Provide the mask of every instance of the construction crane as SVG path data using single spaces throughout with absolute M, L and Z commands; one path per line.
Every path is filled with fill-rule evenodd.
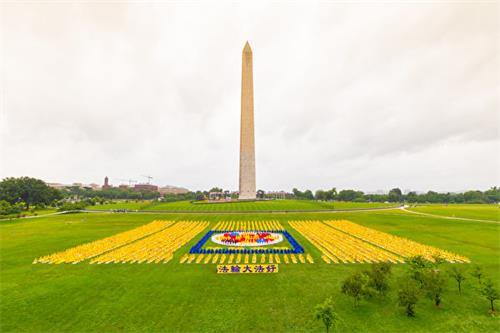
M 144 177 L 148 179 L 147 185 L 148 184 L 152 183 L 151 182 L 151 179 L 153 179 L 153 177 L 148 175 L 142 175 L 142 177 Z

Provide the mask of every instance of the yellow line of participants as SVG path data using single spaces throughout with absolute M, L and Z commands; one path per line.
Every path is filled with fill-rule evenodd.
M 166 263 L 172 259 L 175 251 L 180 248 L 208 226 L 209 222 L 198 222 L 186 221 L 184 222 L 179 222 L 168 228 L 153 235 L 100 256 L 90 261 L 91 264 L 96 263 L 100 264 L 105 263 Z
M 406 258 L 420 255 L 427 259 L 433 261 L 437 256 L 449 262 L 471 262 L 468 258 L 437 248 L 419 243 L 405 238 L 392 235 L 356 224 L 346 220 L 336 220 L 334 221 L 326 221 L 325 223 L 334 228 L 358 237 L 358 238 Z
M 36 259 L 33 263 L 47 263 L 52 264 L 71 263 L 75 264 L 122 246 L 141 238 L 162 230 L 173 224 L 173 221 L 153 221 L 153 222 L 131 230 L 89 243 L 84 244 L 59 252 Z

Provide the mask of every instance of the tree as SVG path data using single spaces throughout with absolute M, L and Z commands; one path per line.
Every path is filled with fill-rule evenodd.
M 360 191 L 356 191 L 349 189 L 347 190 L 343 190 L 338 193 L 338 199 L 342 201 L 353 201 L 356 199 L 363 199 L 364 193 Z
M 439 307 L 441 303 L 442 299 L 442 294 L 445 289 L 447 281 L 439 269 L 429 269 L 424 273 L 423 278 L 423 286 L 426 293 L 428 297 L 434 301 L 435 306 Z
M 331 190 L 327 191 L 328 199 L 329 200 L 335 200 L 337 196 L 337 191 L 335 187 L 334 186 Z
M 311 190 L 307 190 L 305 191 L 304 192 L 304 198 L 308 200 L 314 200 L 314 196 Z
M 223 189 L 222 188 L 214 187 L 210 189 L 209 192 L 223 192 Z
M 295 187 L 292 191 L 296 199 L 303 200 L 314 200 L 314 196 L 311 190 L 307 190 L 303 192 L 299 190 L 296 188 Z
M 401 281 L 398 293 L 398 302 L 399 306 L 404 307 L 406 312 L 407 316 L 411 317 L 415 317 L 415 312 L 414 308 L 418 301 L 420 296 L 420 290 L 418 284 L 413 280 L 405 279 Z
M 48 186 L 41 180 L 28 177 L 21 177 L 19 178 L 5 178 L 0 183 L 0 200 L 5 200 L 11 204 L 15 204 L 18 202 L 25 202 L 27 211 L 31 205 L 42 204 L 51 204 L 62 197 L 59 191 Z
M 483 274 L 482 271 L 481 267 L 477 265 L 476 264 L 470 274 L 477 279 L 478 279 L 478 283 L 481 284 L 481 278 Z
M 387 263 L 384 262 L 371 265 L 371 269 L 364 271 L 368 278 L 367 287 L 372 289 L 376 292 L 381 295 L 385 295 L 389 289 L 389 277 L 391 273 L 391 265 Z
M 293 188 L 292 192 L 296 199 L 301 199 L 303 195 L 303 192 L 302 192 L 296 188 Z
M 457 283 L 459 292 L 460 295 L 461 293 L 461 285 L 464 280 L 466 280 L 466 278 L 463 269 L 462 269 L 455 265 L 455 267 L 454 265 L 449 273 L 452 278 L 454 278 Z
M 492 187 L 492 188 L 484 192 L 484 196 L 485 200 L 489 203 L 496 203 L 500 202 L 500 188 L 498 187 Z
M 410 277 L 416 281 L 419 282 L 421 287 L 423 286 L 424 280 L 424 275 L 425 271 L 431 267 L 431 263 L 422 256 L 418 255 L 420 256 L 415 256 L 408 259 L 408 263 L 410 268 Z
M 468 203 L 484 203 L 485 201 L 483 195 L 484 194 L 480 191 L 466 191 L 468 192 L 464 192 L 464 200 Z
M 354 301 L 354 306 L 357 306 L 362 297 L 367 296 L 367 297 L 371 296 L 370 291 L 367 286 L 368 279 L 363 273 L 357 272 L 345 279 L 342 284 L 341 291 L 348 296 L 353 297 Z
M 481 290 L 481 294 L 488 300 L 490 301 L 491 309 L 492 313 L 493 312 L 495 311 L 494 306 L 494 301 L 500 299 L 500 295 L 499 291 L 495 288 L 492 281 L 488 279 L 484 284 Z
M 317 190 L 315 193 L 315 199 L 318 200 L 323 201 L 327 201 L 328 199 L 328 193 L 326 191 L 322 190 Z
M 432 261 L 431 266 L 436 267 L 434 268 L 439 268 L 440 265 L 446 262 L 444 258 L 438 253 L 436 253 L 432 255 L 432 257 L 433 263 Z
M 391 202 L 401 202 L 403 198 L 402 191 L 398 188 L 394 188 L 389 191 L 388 200 Z
M 406 200 L 410 203 L 415 203 L 417 200 L 417 196 L 418 196 L 416 192 L 414 191 L 409 192 L 406 196 Z
M 315 310 L 315 318 L 322 321 L 325 325 L 326 331 L 328 333 L 330 328 L 331 327 L 335 328 L 339 320 L 337 313 L 333 311 L 333 301 L 331 297 L 327 299 L 323 303 L 316 305 Z

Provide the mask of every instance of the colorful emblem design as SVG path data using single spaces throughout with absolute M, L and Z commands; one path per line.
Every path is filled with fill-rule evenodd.
M 222 245 L 233 246 L 262 246 L 271 245 L 279 243 L 283 241 L 283 235 L 279 233 L 263 231 L 232 231 L 228 232 L 222 233 L 217 233 L 211 236 L 212 242 Z

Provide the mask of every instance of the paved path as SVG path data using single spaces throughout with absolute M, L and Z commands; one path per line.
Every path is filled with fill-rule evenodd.
M 426 213 L 409 210 L 404 207 L 400 207 L 401 210 L 409 213 L 426 216 L 437 218 L 447 219 L 454 220 L 460 220 L 478 222 L 487 223 L 500 224 L 500 221 L 490 220 L 476 219 L 457 217 L 455 217 L 440 215 Z
M 59 215 L 64 214 L 69 212 L 67 211 L 63 211 L 61 212 L 57 212 L 46 214 L 38 215 L 34 215 L 21 217 L 17 217 L 0 219 L 0 221 L 6 221 L 20 219 L 25 219 L 38 218 L 50 216 L 55 215 Z

